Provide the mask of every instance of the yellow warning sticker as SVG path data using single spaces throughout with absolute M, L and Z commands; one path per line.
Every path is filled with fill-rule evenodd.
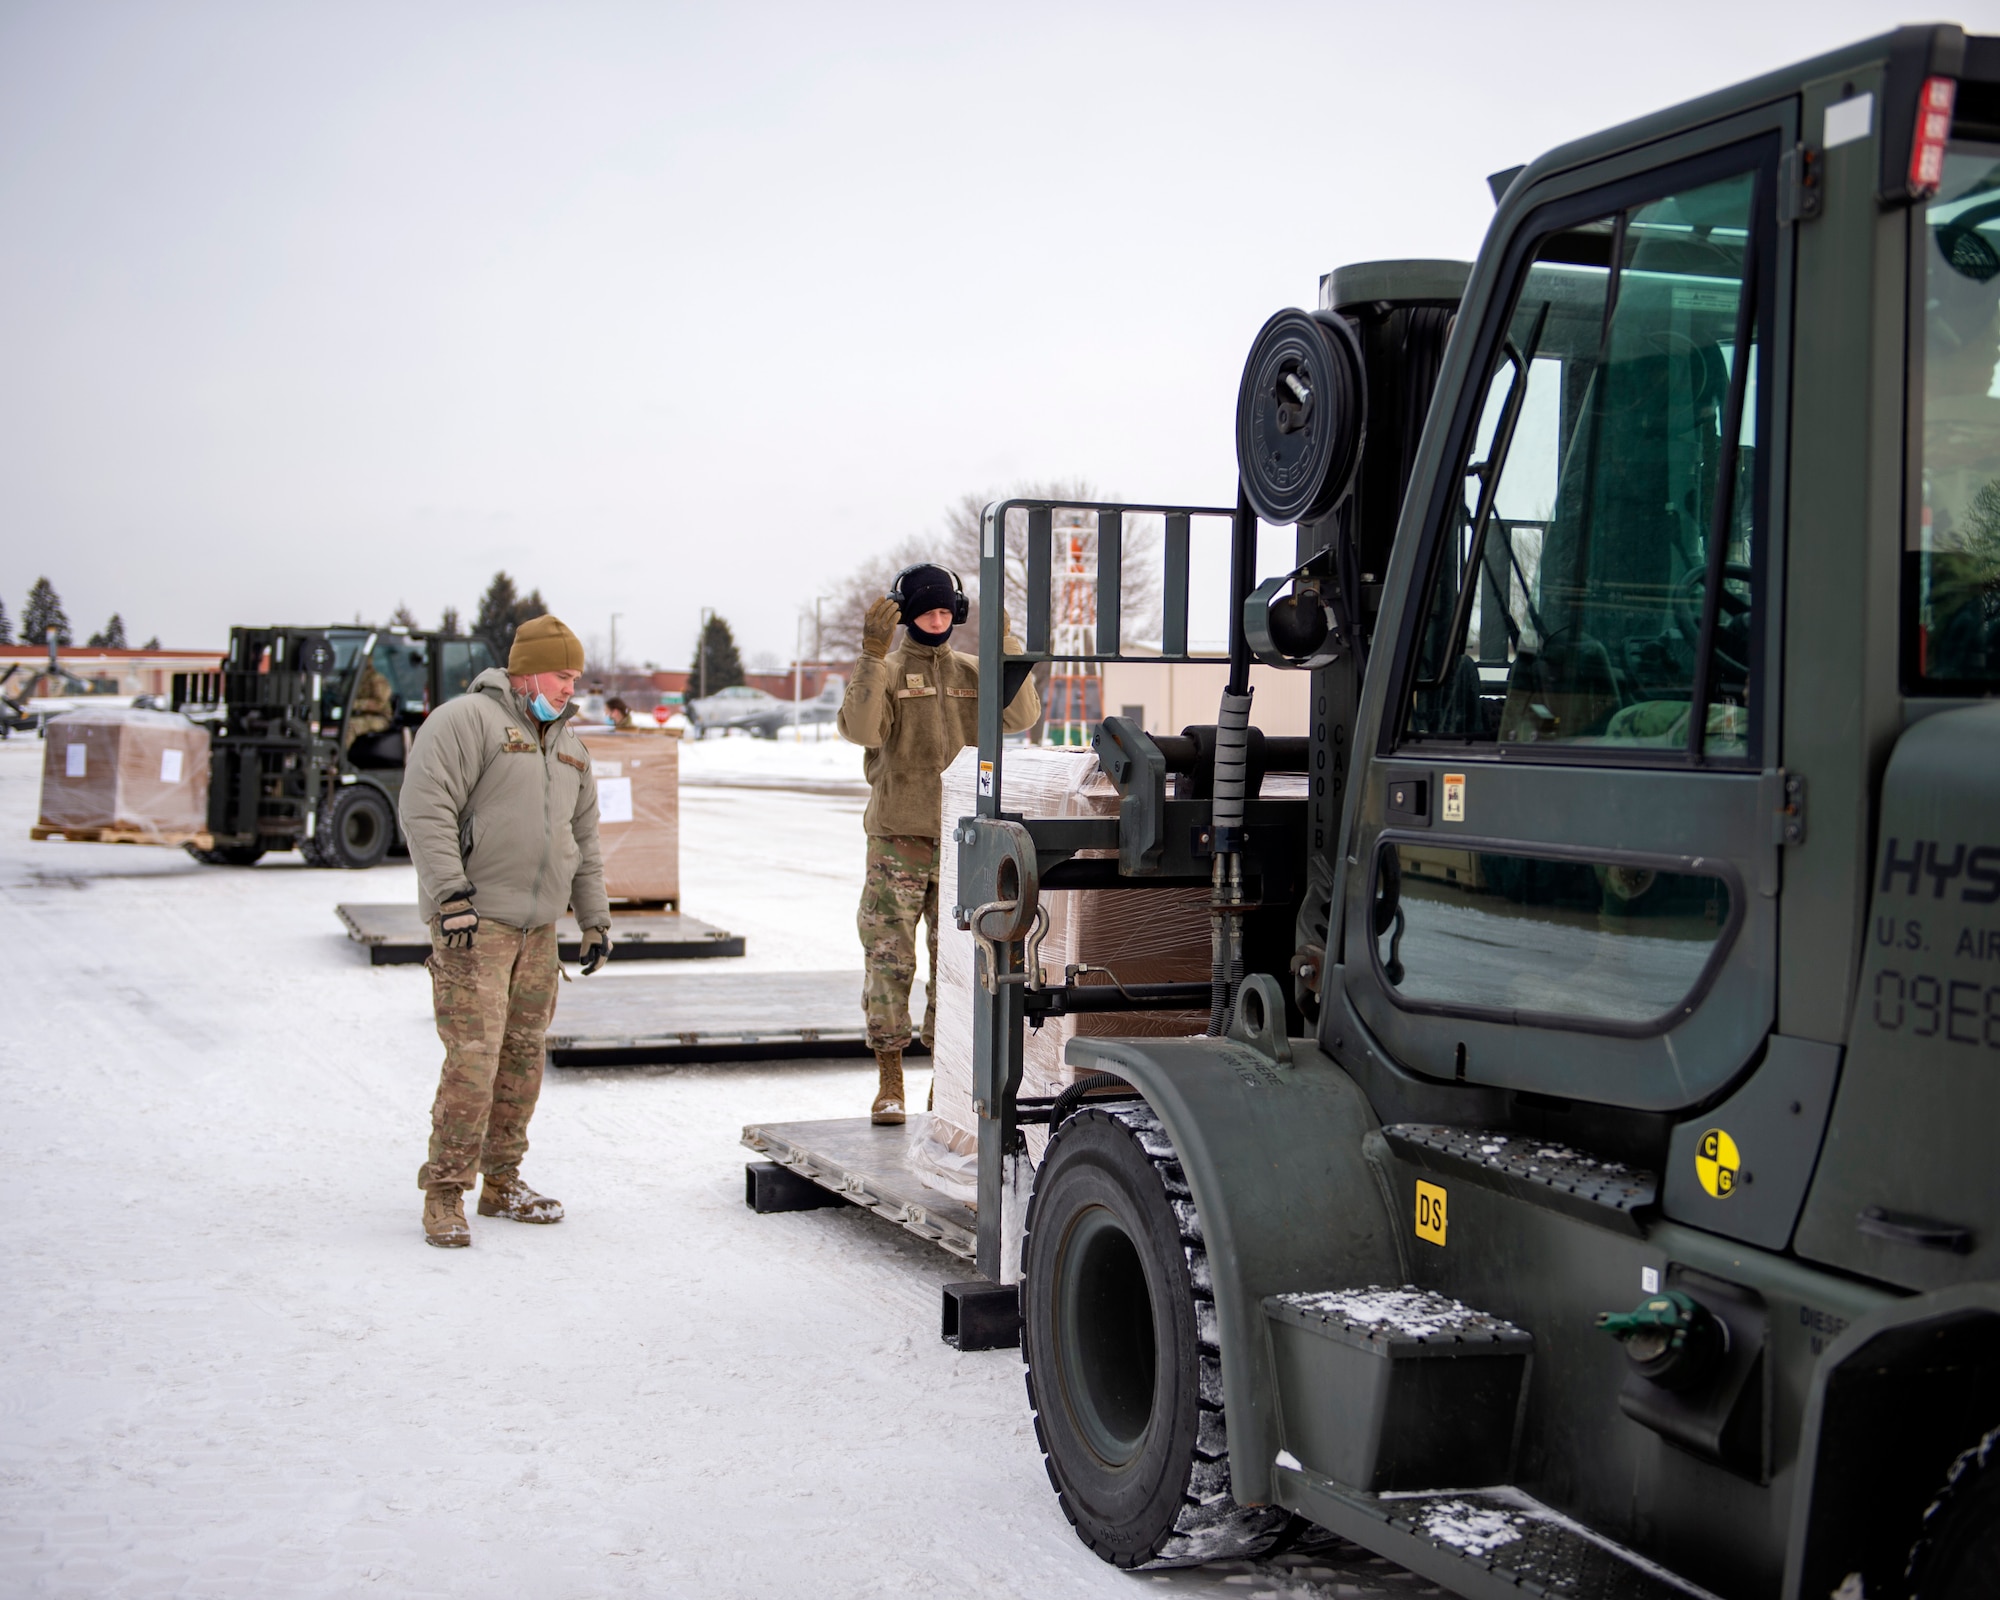
M 1705 1192 L 1714 1198 L 1727 1198 L 1735 1192 L 1740 1166 L 1740 1157 L 1737 1145 L 1727 1132 L 1718 1127 L 1704 1131 L 1697 1148 L 1696 1165 L 1698 1178 Z
M 1465 775 L 1445 773 L 1443 779 L 1441 818 L 1448 822 L 1463 822 L 1465 818 Z
M 1446 1207 L 1446 1192 L 1443 1187 L 1420 1180 L 1416 1183 L 1415 1230 L 1419 1237 L 1439 1246 L 1446 1245 L 1447 1212 Z

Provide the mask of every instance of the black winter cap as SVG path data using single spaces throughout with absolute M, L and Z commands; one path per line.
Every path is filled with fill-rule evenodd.
M 906 624 L 932 610 L 940 608 L 956 610 L 958 586 L 950 573 L 934 565 L 924 564 L 911 567 L 902 574 L 898 586 L 902 619 Z

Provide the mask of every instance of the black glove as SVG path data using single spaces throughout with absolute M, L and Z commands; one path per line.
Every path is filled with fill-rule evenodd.
M 447 949 L 466 950 L 471 948 L 479 922 L 479 916 L 470 898 L 474 890 L 469 889 L 440 903 L 440 930 L 443 944 Z
M 580 970 L 583 975 L 591 975 L 602 967 L 609 958 L 612 942 L 608 929 L 594 928 L 583 930 L 580 945 Z

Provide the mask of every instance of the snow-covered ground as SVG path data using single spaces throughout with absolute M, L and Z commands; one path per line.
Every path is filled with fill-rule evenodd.
M 956 1354 L 937 1340 L 939 1291 L 963 1266 L 859 1209 L 757 1217 L 742 1205 L 743 1122 L 856 1114 L 867 1104 L 869 1070 L 841 1062 L 550 1074 L 525 1175 L 570 1208 L 555 1229 L 475 1220 L 475 1248 L 446 1254 L 423 1246 L 416 1185 L 438 1057 L 421 967 L 370 968 L 336 923 L 335 902 L 412 896 L 409 868 L 312 872 L 285 855 L 246 870 L 207 868 L 166 849 L 29 842 L 42 744 L 0 742 L 0 925 L 12 956 L 9 1015 L 0 1036 L 0 1272 L 8 1347 L 0 1373 L 0 1593 L 9 1596 L 703 1596 L 1361 1595 L 1430 1592 L 1357 1553 L 1135 1578 L 1105 1568 L 1073 1538 L 1048 1491 L 1014 1353 Z M 852 917 L 861 866 L 858 798 L 691 784 L 684 801 L 684 873 L 689 910 L 747 935 L 745 966 L 858 968 Z M 690 745 L 689 776 L 724 777 L 787 747 L 710 740 L 728 761 Z

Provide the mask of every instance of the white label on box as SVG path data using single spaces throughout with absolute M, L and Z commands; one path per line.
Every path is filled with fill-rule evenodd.
M 1829 149 L 1867 137 L 1872 129 L 1872 94 L 1865 93 L 1826 106 L 1823 124 L 1823 146 Z
M 1442 820 L 1449 822 L 1463 822 L 1465 818 L 1465 792 L 1466 782 L 1464 774 L 1443 774 Z
M 160 782 L 168 784 L 177 784 L 182 781 L 184 752 L 178 749 L 169 749 L 162 752 Z
M 66 749 L 65 777 L 86 777 L 87 747 L 79 742 L 69 744 Z
M 618 778 L 622 776 L 622 762 L 593 759 L 592 764 L 593 775 L 600 780 Z
M 599 778 L 597 783 L 600 823 L 630 823 L 634 817 L 632 781 L 629 777 Z

